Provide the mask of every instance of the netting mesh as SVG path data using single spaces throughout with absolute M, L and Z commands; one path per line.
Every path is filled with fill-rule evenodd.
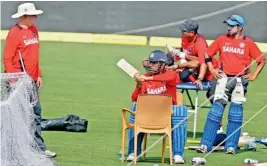
M 33 106 L 37 103 L 38 99 L 37 91 L 30 77 L 23 73 L 19 73 L 15 74 L 1 74 L 1 114 L 0 118 L 1 122 L 1 166 L 53 166 L 57 163 L 51 159 L 47 158 L 42 152 L 34 139 L 35 123 L 34 119 Z

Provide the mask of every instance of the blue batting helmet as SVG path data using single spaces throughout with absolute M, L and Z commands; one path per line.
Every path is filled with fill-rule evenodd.
M 148 59 L 149 62 L 155 62 L 168 63 L 168 59 L 166 54 L 162 51 L 158 50 L 153 50 L 155 51 L 152 51 Z

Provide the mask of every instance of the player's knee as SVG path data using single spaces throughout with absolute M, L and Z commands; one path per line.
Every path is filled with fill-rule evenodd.
M 212 107 L 208 114 L 208 119 L 209 119 L 216 122 L 220 122 L 222 118 L 224 110 L 224 105 L 214 102 L 216 103 L 213 103 Z
M 239 123 L 243 121 L 243 105 L 241 104 L 231 103 L 229 109 L 228 120 L 234 122 L 239 122 Z
M 222 105 L 226 105 L 227 104 L 227 100 L 225 99 L 218 99 L 213 102 L 216 103 L 214 102 L 221 104 Z
M 187 82 L 190 75 L 191 74 L 193 73 L 188 69 L 187 69 L 183 70 L 183 71 L 179 73 L 180 80 L 184 82 Z

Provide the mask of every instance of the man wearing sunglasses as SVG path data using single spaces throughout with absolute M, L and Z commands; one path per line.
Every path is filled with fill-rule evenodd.
M 136 102 L 139 94 L 168 94 L 172 96 L 173 101 L 173 105 L 177 105 L 176 96 L 176 88 L 177 72 L 173 71 L 166 70 L 165 67 L 170 63 L 171 63 L 168 59 L 167 55 L 162 51 L 158 50 L 153 50 L 148 59 L 146 66 L 147 73 L 144 75 L 136 74 L 135 77 L 137 83 L 134 91 L 132 94 L 132 101 Z M 172 120 L 172 126 L 177 126 L 180 122 L 180 125 L 172 131 L 173 153 L 173 162 L 177 164 L 184 164 L 184 149 L 187 135 L 186 134 L 187 128 L 186 121 L 182 121 L 186 116 L 186 110 L 184 107 L 176 106 L 173 111 Z M 134 158 L 133 152 L 134 152 L 134 129 L 129 129 L 129 137 L 128 155 L 127 160 L 131 162 Z M 137 147 L 137 155 L 141 155 L 141 146 L 144 135 L 143 133 L 138 134 Z M 134 124 L 134 116 L 131 115 L 130 119 L 130 123 Z
M 258 76 L 266 63 L 266 59 L 254 41 L 246 36 L 242 33 L 245 23 L 243 18 L 238 15 L 233 15 L 224 21 L 223 21 L 228 27 L 228 33 L 220 36 L 210 45 L 205 54 L 205 60 L 211 73 L 214 75 L 215 79 L 211 81 L 211 87 L 209 92 L 209 96 L 213 96 L 213 102 L 212 107 L 208 114 L 201 142 L 201 145 L 197 152 L 205 153 L 212 150 L 212 146 L 216 135 L 216 131 L 222 118 L 225 107 L 229 101 L 230 102 L 227 130 L 226 134 L 228 138 L 225 143 L 225 152 L 228 154 L 236 154 L 241 130 L 240 130 L 243 120 L 243 104 L 246 100 L 245 96 L 249 82 L 255 80 Z M 219 69 L 215 69 L 211 62 L 211 58 L 218 53 L 219 51 Z M 251 75 L 250 64 L 252 59 L 256 61 L 257 65 L 255 72 Z
M 12 19 L 13 18 L 19 19 L 18 20 L 17 24 L 11 28 L 6 39 L 3 56 L 4 68 L 5 72 L 8 73 L 21 72 L 25 72 L 31 76 L 35 83 L 36 88 L 41 89 L 43 84 L 42 83 L 42 75 L 39 64 L 39 40 L 38 31 L 35 26 L 37 15 L 43 14 L 43 10 L 36 10 L 34 3 L 24 3 L 20 5 L 19 4 L 18 9 L 16 14 L 12 15 Z M 39 100 L 33 108 L 35 116 L 36 129 L 35 134 L 35 139 L 40 148 L 47 157 L 55 157 L 57 154 L 46 149 L 46 146 L 43 139 L 41 135 L 41 106 Z M 21 56 L 22 59 L 20 59 L 20 54 Z

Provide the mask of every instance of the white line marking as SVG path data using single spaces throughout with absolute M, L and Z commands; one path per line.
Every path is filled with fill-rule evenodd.
M 176 22 L 173 22 L 165 24 L 143 28 L 132 30 L 125 31 L 114 33 L 115 34 L 130 34 L 144 32 L 155 30 L 161 29 L 169 27 L 178 25 L 183 23 L 186 19 L 185 20 L 181 20 Z M 237 5 L 232 7 L 226 8 L 221 10 L 206 14 L 200 16 L 194 17 L 191 19 L 199 20 L 207 18 L 224 13 L 234 10 L 251 5 L 260 1 L 250 1 L 252 2 L 247 2 L 240 4 Z

